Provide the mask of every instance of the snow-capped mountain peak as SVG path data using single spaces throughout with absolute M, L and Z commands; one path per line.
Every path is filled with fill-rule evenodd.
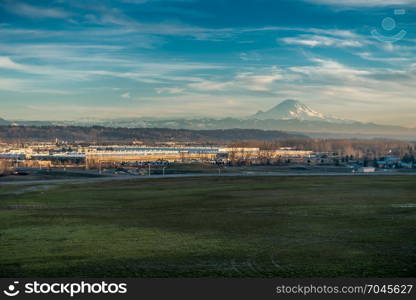
M 250 118 L 262 120 L 270 119 L 279 120 L 288 120 L 292 119 L 303 120 L 331 121 L 340 120 L 329 116 L 327 116 L 312 109 L 307 106 L 299 101 L 295 100 L 285 100 L 271 109 L 265 112 L 261 111 L 258 112 Z

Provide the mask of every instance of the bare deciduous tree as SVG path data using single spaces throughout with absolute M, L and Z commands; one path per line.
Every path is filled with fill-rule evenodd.
M 9 161 L 4 159 L 0 159 L 0 176 L 2 176 L 7 175 L 11 173 L 11 165 Z

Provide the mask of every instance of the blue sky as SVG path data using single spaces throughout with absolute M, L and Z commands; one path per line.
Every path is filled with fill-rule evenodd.
M 344 118 L 376 123 L 416 126 L 416 17 L 416 0 L 233 0 L 32 0 L 0 0 L 0 117 L 10 119 L 55 120 L 63 119 L 137 117 L 244 116 L 270 107 L 288 98 L 299 100 L 319 111 Z

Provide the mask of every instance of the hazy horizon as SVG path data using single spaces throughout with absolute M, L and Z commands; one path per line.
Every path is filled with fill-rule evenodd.
M 416 67 L 415 0 L 334 1 L 326 0 L 239 1 L 223 0 L 108 0 L 104 1 L 58 0 L 0 0 L 0 101 L 1 105 L 0 118 L 15 120 L 75 120 L 83 118 L 119 118 L 142 117 L 168 118 L 191 117 L 244 117 L 255 113 L 259 110 L 267 110 L 287 99 L 297 99 L 317 111 L 344 119 L 410 127 L 416 127 L 416 84 Z

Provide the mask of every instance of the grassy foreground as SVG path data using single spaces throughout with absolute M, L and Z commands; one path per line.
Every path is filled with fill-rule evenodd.
M 416 187 L 414 177 L 394 176 L 349 177 L 281 177 L 144 179 L 121 182 L 106 182 L 80 185 L 0 187 L 0 277 L 69 277 L 73 276 L 106 277 L 335 277 L 345 276 L 366 277 L 416 277 Z

